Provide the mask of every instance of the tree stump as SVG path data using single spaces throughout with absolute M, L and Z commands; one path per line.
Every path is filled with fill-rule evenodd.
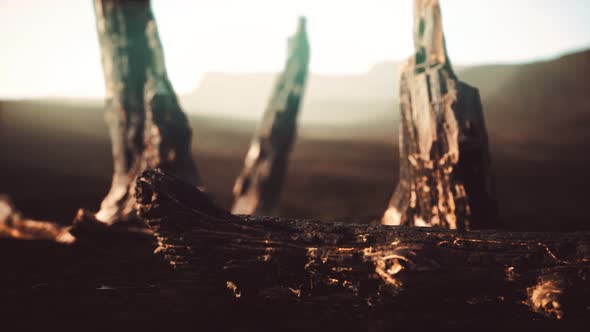
M 452 229 L 464 230 L 468 229 L 497 228 L 497 212 L 486 128 L 478 90 L 458 80 L 453 70 L 446 50 L 439 4 L 437 0 L 416 0 L 414 11 L 414 40 L 416 53 L 406 64 L 402 72 L 400 82 L 401 121 L 400 140 L 400 180 L 381 222 L 387 225 L 435 226 Z
M 98 34 L 101 50 L 106 89 L 107 121 L 109 125 L 114 161 L 114 172 L 110 191 L 104 199 L 96 218 L 106 224 L 135 218 L 134 203 L 134 189 L 135 179 L 146 169 L 160 167 L 196 185 L 200 179 L 191 156 L 191 131 L 187 118 L 181 109 L 174 91 L 166 72 L 164 56 L 155 20 L 148 0 L 125 1 L 109 0 L 94 0 Z
M 308 71 L 309 55 L 309 46 L 306 33 L 305 18 L 300 18 L 298 32 L 288 41 L 288 57 L 285 68 L 276 83 L 272 97 L 254 136 L 245 159 L 244 168 L 235 183 L 233 190 L 235 199 L 232 211 L 239 214 L 270 214 L 276 206 L 282 187 L 287 167 L 288 159 L 296 134 L 296 123 Z

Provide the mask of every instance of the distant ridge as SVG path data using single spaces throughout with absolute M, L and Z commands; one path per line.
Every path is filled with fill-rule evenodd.
M 385 62 L 374 65 L 367 73 L 355 75 L 324 75 L 312 74 L 307 84 L 301 118 L 302 122 L 327 123 L 333 122 L 333 117 L 337 117 L 341 121 L 348 122 L 360 120 L 367 117 L 367 112 L 371 113 L 369 117 L 390 109 L 397 96 L 400 63 L 392 62 Z M 205 75 L 198 89 L 191 93 L 180 97 L 186 110 L 215 113 L 243 118 L 258 118 L 265 109 L 276 75 L 272 73 L 232 73 L 212 72 Z

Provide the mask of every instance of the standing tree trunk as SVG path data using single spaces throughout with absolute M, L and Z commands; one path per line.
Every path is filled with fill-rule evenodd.
M 401 75 L 400 86 L 401 115 L 400 146 L 400 180 L 382 220 L 383 224 L 391 225 L 438 226 L 452 229 L 493 228 L 497 225 L 497 213 L 493 187 L 487 136 L 479 93 L 477 89 L 459 81 L 454 73 L 446 50 L 439 4 L 437 0 L 415 0 L 414 15 L 414 40 L 416 53 L 407 63 Z
M 135 179 L 146 169 L 158 167 L 164 168 L 191 183 L 197 184 L 199 177 L 191 156 L 191 131 L 187 118 L 181 109 L 172 86 L 167 76 L 163 52 L 154 17 L 152 13 L 149 0 L 121 1 L 111 0 L 96 0 L 94 1 L 106 88 L 106 106 L 112 144 L 114 164 L 114 173 L 110 191 L 102 202 L 100 210 L 95 216 L 99 220 L 108 223 L 127 220 L 135 218 L 134 203 L 134 189 Z
M 232 211 L 238 214 L 270 214 L 276 206 L 286 172 L 288 159 L 296 134 L 296 121 L 302 97 L 308 70 L 309 56 L 309 47 L 305 25 L 305 18 L 300 18 L 298 32 L 289 40 L 288 49 L 288 57 L 285 69 L 278 79 L 272 98 L 254 137 L 246 157 L 244 169 L 236 181 L 233 189 L 235 200 Z

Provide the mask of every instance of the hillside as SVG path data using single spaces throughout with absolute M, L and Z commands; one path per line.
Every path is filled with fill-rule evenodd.
M 540 139 L 544 136 L 548 141 L 561 142 L 580 142 L 588 138 L 586 127 L 590 120 L 590 95 L 588 91 L 590 84 L 590 54 L 590 50 L 568 55 L 554 60 L 529 64 L 497 66 L 486 66 L 469 68 L 460 73 L 461 79 L 479 88 L 483 101 L 489 127 L 495 130 L 511 128 L 516 131 L 523 131 Z

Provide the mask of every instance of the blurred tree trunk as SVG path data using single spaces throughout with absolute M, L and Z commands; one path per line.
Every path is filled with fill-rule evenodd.
M 235 200 L 232 211 L 238 214 L 270 214 L 277 204 L 284 180 L 289 156 L 296 134 L 296 123 L 308 71 L 309 55 L 309 46 L 306 33 L 305 18 L 300 18 L 298 30 L 296 34 L 288 40 L 288 59 L 284 70 L 276 82 L 275 89 L 246 156 L 244 168 L 237 180 L 233 189 Z
M 400 137 L 400 181 L 391 199 L 388 209 L 383 216 L 382 223 L 389 225 L 436 226 L 454 229 L 497 228 L 497 213 L 486 129 L 478 90 L 458 80 L 452 68 L 446 49 L 438 0 L 415 0 L 414 17 L 414 31 L 415 55 L 407 62 L 400 79 L 401 124 Z
M 135 218 L 134 207 L 134 184 L 137 177 L 143 170 L 156 167 L 161 167 L 194 184 L 200 179 L 191 156 L 191 131 L 186 115 L 182 112 L 171 84 L 167 76 L 163 52 L 155 20 L 148 0 L 121 1 L 113 0 L 94 0 L 98 36 L 101 49 L 106 91 L 107 120 L 110 130 L 114 163 L 114 172 L 110 191 L 104 199 L 96 218 L 107 223 L 127 220 Z

